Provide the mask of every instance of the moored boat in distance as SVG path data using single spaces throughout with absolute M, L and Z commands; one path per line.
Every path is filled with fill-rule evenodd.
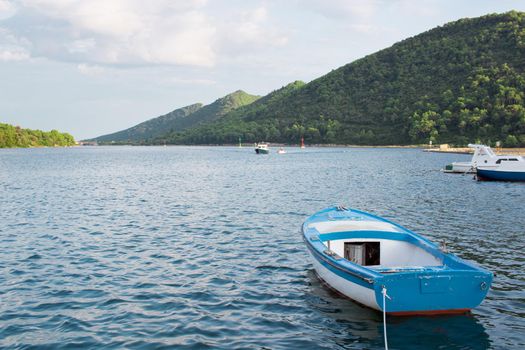
M 492 149 L 488 146 L 479 144 L 469 144 L 468 147 L 474 149 L 474 152 L 472 158 L 469 162 L 454 162 L 445 166 L 442 172 L 451 173 L 476 173 L 476 166 L 486 164 L 491 164 L 495 163 L 499 159 L 505 158 L 509 156 L 500 156 L 496 155 Z
M 277 152 L 279 154 L 284 154 L 287 152 L 284 150 L 285 149 L 281 147 Z
M 269 145 L 266 143 L 257 143 L 255 146 L 255 150 L 256 154 L 269 154 Z
M 477 165 L 477 179 L 482 180 L 514 181 L 525 181 L 525 159 L 521 156 L 501 156 L 498 160 L 492 164 L 482 165 Z
M 303 237 L 313 261 L 314 268 L 319 277 L 338 292 L 370 308 L 395 315 L 463 313 L 479 305 L 486 296 L 492 281 L 492 273 L 443 250 L 427 239 L 401 226 L 387 220 L 362 211 L 340 207 L 331 207 L 318 212 L 307 219 L 302 226 Z

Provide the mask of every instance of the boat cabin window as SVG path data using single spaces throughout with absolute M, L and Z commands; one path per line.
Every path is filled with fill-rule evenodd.
M 376 265 L 380 265 L 380 242 L 344 242 L 344 257 L 348 260 L 360 265 L 367 266 Z
M 496 162 L 496 164 L 501 164 L 502 161 L 518 161 L 518 159 L 516 158 L 510 158 L 508 159 L 498 159 Z

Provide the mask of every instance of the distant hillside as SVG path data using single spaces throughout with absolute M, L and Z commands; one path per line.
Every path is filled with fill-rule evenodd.
M 47 146 L 51 147 L 58 146 L 70 146 L 75 145 L 75 141 L 72 135 L 65 133 L 61 133 L 56 130 L 52 130 L 48 132 L 37 130 L 25 129 L 7 124 L 0 123 L 0 148 L 27 147 L 38 147 Z
M 201 125 L 205 125 L 211 122 L 219 120 L 225 115 L 241 107 L 249 105 L 261 97 L 253 95 L 250 95 L 243 91 L 239 90 L 219 99 L 212 103 L 203 107 L 188 117 L 181 121 L 169 132 L 151 141 L 154 143 L 161 143 L 166 142 L 171 143 L 171 139 L 185 130 Z
M 391 47 L 353 62 L 307 84 L 296 82 L 249 105 L 232 111 L 219 120 L 171 134 L 161 139 L 171 143 L 197 144 L 206 143 L 235 143 L 239 137 L 248 143 L 262 140 L 278 142 L 297 142 L 302 135 L 309 143 L 372 144 L 376 145 L 422 143 L 430 142 L 464 144 L 471 142 L 493 143 L 499 139 L 506 146 L 525 145 L 525 14 L 513 11 L 505 14 L 495 14 L 473 19 L 464 19 L 444 25 L 398 43 Z
M 198 103 L 177 109 L 165 115 L 148 120 L 125 130 L 91 139 L 90 141 L 96 141 L 100 143 L 108 143 L 112 142 L 119 143 L 135 143 L 154 138 L 167 133 L 187 117 L 201 108 L 203 104 Z
M 104 143 L 134 144 L 139 143 L 163 143 L 171 134 L 180 132 L 198 125 L 215 121 L 234 109 L 247 105 L 260 98 L 239 90 L 215 101 L 208 105 L 204 106 L 200 103 L 181 108 L 163 116 L 148 120 L 131 128 L 112 134 L 98 137 L 92 140 L 103 144 Z
M 243 117 L 250 114 L 261 115 L 266 115 L 271 114 L 268 107 L 291 96 L 294 92 L 306 84 L 301 81 L 295 81 L 265 96 L 250 104 L 243 106 L 231 111 L 220 120 L 213 123 L 204 123 L 195 128 L 190 128 L 186 130 L 171 133 L 153 141 L 152 143 L 159 143 L 160 141 L 173 144 L 208 144 L 237 143 L 240 136 L 244 142 L 255 142 L 263 140 L 279 141 L 276 137 L 279 133 L 277 129 L 271 128 L 270 132 L 274 132 L 274 135 L 267 134 L 261 122 L 247 119 Z

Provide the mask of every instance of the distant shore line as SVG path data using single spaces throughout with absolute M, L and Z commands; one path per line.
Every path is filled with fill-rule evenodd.
M 256 143 L 244 143 L 239 147 L 239 144 L 165 144 L 167 145 L 159 144 L 136 144 L 128 143 L 130 144 L 120 143 L 102 143 L 98 144 L 90 144 L 76 145 L 79 146 L 129 146 L 160 147 L 167 146 L 174 147 L 172 146 L 187 147 L 233 147 L 246 148 L 254 147 Z M 421 149 L 429 146 L 427 145 L 358 145 L 336 144 L 309 144 L 304 147 L 309 148 L 315 147 L 320 148 L 398 148 Z M 268 143 L 269 147 L 278 147 L 299 148 L 300 144 Z
M 420 149 L 425 152 L 440 153 L 470 154 L 474 153 L 472 149 L 467 147 L 452 147 L 442 148 L 438 146 L 430 147 L 427 145 L 360 145 L 335 144 L 310 144 L 305 147 L 310 148 L 314 147 L 319 148 L 382 148 L 405 149 Z M 115 144 L 103 143 L 99 145 L 88 144 L 78 146 L 135 146 L 158 147 L 168 146 L 173 147 L 231 147 L 248 148 L 254 147 L 255 143 L 242 143 L 240 147 L 239 144 L 206 144 L 194 145 L 172 144 L 163 145 L 161 144 L 149 145 L 127 144 Z M 521 155 L 525 156 L 525 148 L 493 148 L 497 154 L 506 154 Z M 300 144 L 269 143 L 269 147 L 278 147 L 299 148 Z
M 61 145 L 51 146 L 37 145 L 34 145 L 30 146 L 26 146 L 28 147 L 22 146 L 21 146 L 0 147 L 0 150 L 5 149 L 5 150 L 10 149 L 43 149 L 48 148 L 52 149 L 71 148 L 82 147 L 82 145 Z

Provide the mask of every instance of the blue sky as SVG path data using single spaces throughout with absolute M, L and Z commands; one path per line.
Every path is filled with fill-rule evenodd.
M 514 10 L 525 11 L 525 1 L 505 0 L 418 0 L 268 0 L 264 1 L 250 0 L 151 0 L 0 0 L 0 121 L 25 127 L 49 130 L 54 128 L 72 133 L 77 139 L 93 137 L 123 129 L 178 108 L 197 102 L 208 103 L 238 89 L 254 94 L 264 95 L 294 80 L 310 81 L 356 59 L 390 46 L 396 42 L 456 19 Z

